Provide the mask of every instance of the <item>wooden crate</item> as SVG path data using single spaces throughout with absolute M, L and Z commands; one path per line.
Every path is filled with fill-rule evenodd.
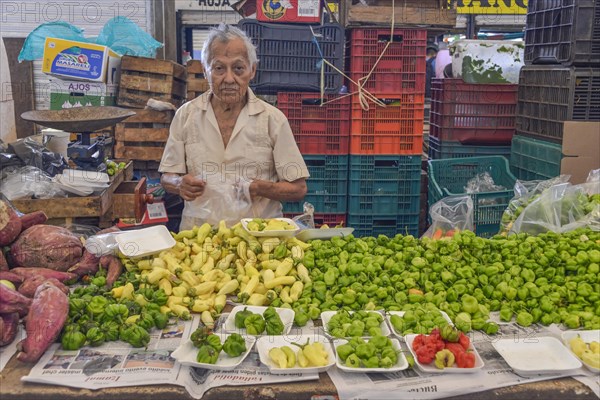
M 447 1 L 437 0 L 417 0 L 395 1 L 395 7 L 392 9 L 392 0 L 374 0 L 367 2 L 367 7 L 358 1 L 348 0 L 342 0 L 344 8 L 341 18 L 344 26 L 376 25 L 389 26 L 392 20 L 393 13 L 396 26 L 426 25 L 433 28 L 445 27 L 450 28 L 454 27 L 456 23 L 456 11 L 453 9 L 447 9 Z
M 187 73 L 187 101 L 191 100 L 197 97 L 209 89 L 209 85 L 207 79 L 205 79 L 204 70 L 202 65 L 199 60 L 189 60 L 186 65 Z
M 135 110 L 137 114 L 116 125 L 115 132 L 115 140 L 114 151 L 115 157 L 133 160 L 152 161 L 160 161 L 167 140 L 169 135 L 169 127 L 174 115 L 174 111 L 159 111 L 148 109 L 139 109 Z
M 128 56 L 123 56 L 121 63 L 121 73 L 119 91 L 117 98 L 117 104 L 120 106 L 139 108 L 145 107 L 147 102 L 150 98 L 171 103 L 177 107 L 181 105 L 185 99 L 186 93 L 186 67 L 169 60 L 162 60 L 149 58 Z

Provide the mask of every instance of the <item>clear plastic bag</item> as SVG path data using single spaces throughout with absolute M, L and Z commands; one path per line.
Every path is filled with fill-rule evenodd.
M 0 191 L 10 200 L 22 198 L 32 197 L 40 199 L 46 199 L 58 197 L 66 197 L 65 192 L 55 185 L 51 178 L 40 169 L 35 167 L 28 166 L 16 170 L 15 173 L 9 175 L 0 182 Z
M 202 178 L 206 183 L 204 193 L 194 201 L 188 201 L 183 211 L 183 218 L 180 230 L 189 229 L 195 225 L 200 225 L 207 222 L 212 225 L 216 225 L 223 219 L 229 226 L 239 222 L 241 218 L 252 217 L 252 202 L 249 191 L 249 186 L 250 182 L 242 180 L 237 181 L 225 179 L 219 174 L 205 176 Z
M 442 199 L 431 206 L 429 212 L 432 222 L 431 226 L 422 236 L 434 239 L 440 239 L 444 237 L 452 237 L 456 232 L 467 230 L 474 231 L 474 206 L 471 196 L 450 196 Z
M 315 229 L 314 218 L 314 207 L 311 203 L 305 202 L 303 205 L 303 214 L 297 216 L 293 218 L 293 221 L 297 223 L 301 229 Z
M 565 233 L 583 227 L 589 227 L 594 230 L 600 230 L 600 172 L 591 171 L 587 182 L 579 185 L 574 185 L 562 182 L 550 187 L 528 205 L 515 221 L 508 233 L 526 233 L 534 235 L 546 232 Z
M 511 199 L 506 210 L 505 210 L 501 219 L 500 228 L 500 234 L 506 235 L 510 232 L 515 221 L 526 207 L 529 204 L 539 197 L 542 193 L 551 187 L 558 184 L 565 183 L 570 179 L 570 175 L 560 175 L 560 176 L 546 180 L 539 180 L 523 181 L 517 180 L 514 187 L 514 192 L 515 196 Z

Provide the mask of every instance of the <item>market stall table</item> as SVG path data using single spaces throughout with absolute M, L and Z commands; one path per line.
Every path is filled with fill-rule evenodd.
M 137 400 L 145 396 L 150 396 L 155 400 L 178 398 L 183 399 L 193 399 L 183 387 L 173 385 L 141 386 L 102 389 L 97 391 L 39 384 L 23 383 L 20 378 L 29 374 L 30 365 L 22 364 L 13 357 L 0 375 L 0 396 L 1 400 L 22 399 L 53 399 L 60 398 L 64 400 L 88 398 L 93 399 L 105 398 L 132 399 Z M 337 390 L 327 373 L 321 373 L 318 380 L 294 383 L 239 386 L 225 386 L 209 390 L 203 398 L 207 400 L 220 399 L 287 399 L 291 400 L 317 398 L 317 396 L 337 396 Z M 453 399 L 473 400 L 494 398 L 499 400 L 519 398 L 526 399 L 538 398 L 547 400 L 578 399 L 598 399 L 587 386 L 572 378 L 562 378 L 513 386 L 448 398 Z M 365 393 L 366 399 L 369 393 Z

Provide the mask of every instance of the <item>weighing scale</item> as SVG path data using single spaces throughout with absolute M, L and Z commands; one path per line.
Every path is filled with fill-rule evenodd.
M 67 151 L 68 157 L 80 168 L 86 170 L 97 170 L 104 160 L 104 142 L 100 139 L 91 144 L 91 133 L 116 124 L 136 114 L 134 111 L 117 107 L 107 106 L 87 106 L 56 110 L 31 110 L 20 115 L 22 119 L 33 122 L 39 125 L 46 127 L 77 134 L 77 141 L 69 144 Z

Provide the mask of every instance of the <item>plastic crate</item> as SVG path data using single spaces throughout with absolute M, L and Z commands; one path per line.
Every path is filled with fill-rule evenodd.
M 428 203 L 429 207 L 443 198 L 454 195 L 464 195 L 466 183 L 480 173 L 488 172 L 496 185 L 500 185 L 507 189 L 491 192 L 483 192 L 470 194 L 473 200 L 475 233 L 481 236 L 491 236 L 499 231 L 499 224 L 503 214 L 514 194 L 513 189 L 516 179 L 509 170 L 508 160 L 501 156 L 486 156 L 482 157 L 458 158 L 428 161 L 428 176 L 429 180 L 428 191 Z
M 515 135 L 512 142 L 511 159 L 510 165 L 511 170 L 518 179 L 523 180 L 544 180 L 558 176 L 560 172 L 562 156 L 562 145 L 550 142 L 517 135 Z
M 309 25 L 261 23 L 250 19 L 243 19 L 237 24 L 250 38 L 257 49 L 257 54 L 259 61 L 255 77 L 250 85 L 258 93 L 274 93 L 280 91 L 320 91 L 322 84 L 325 91 L 329 93 L 337 93 L 342 85 L 342 75 L 329 66 L 324 65 L 324 79 L 321 83 L 321 68 L 323 58 L 332 64 L 340 70 L 344 70 L 343 59 L 345 36 L 343 27 L 337 24 L 327 24 L 320 26 L 313 26 L 314 36 Z
M 287 117 L 299 148 L 302 154 L 326 154 L 347 155 L 349 150 L 350 118 L 350 96 L 342 97 L 327 94 L 323 100 L 328 104 L 321 105 L 320 93 L 279 92 L 277 98 L 277 106 Z
M 445 141 L 457 141 L 463 144 L 509 145 L 515 131 L 517 94 L 518 85 L 512 84 L 468 84 L 459 79 L 445 78 L 432 80 L 432 95 L 430 125 L 430 135 Z
M 525 64 L 541 64 L 586 65 L 600 64 L 600 2 L 596 0 L 537 0 L 529 2 L 526 20 L 525 41 Z
M 369 110 L 363 110 L 357 95 L 352 95 L 352 112 L 350 142 L 350 154 L 361 155 L 369 154 L 376 155 L 386 154 L 391 155 L 413 155 L 422 153 L 424 108 L 424 93 L 410 94 L 391 95 L 386 98 L 380 98 L 386 105 L 385 107 L 369 103 Z
M 354 156 L 350 156 L 349 168 L 348 211 L 351 214 L 374 214 L 378 215 L 401 214 L 418 214 L 420 207 L 419 203 L 421 182 L 421 156 Z
M 570 120 L 587 120 L 600 121 L 600 69 L 588 68 L 560 68 L 548 66 L 526 66 L 521 69 L 518 97 L 516 128 L 520 134 L 557 143 L 562 143 L 563 131 L 563 122 Z
M 315 211 L 321 213 L 345 213 L 347 209 L 348 169 L 348 156 L 320 155 L 304 155 L 304 159 L 311 177 L 307 179 L 308 192 L 303 201 L 294 202 L 283 202 L 283 209 L 285 213 L 302 213 L 304 201 L 313 204 Z
M 355 228 L 353 236 L 358 237 L 385 235 L 389 237 L 393 237 L 398 234 L 418 236 L 419 220 L 419 214 L 411 215 L 399 215 L 395 214 L 389 215 L 356 215 L 348 214 L 348 226 Z
M 453 141 L 440 141 L 437 137 L 429 136 L 429 150 L 428 154 L 430 159 L 438 159 L 457 158 L 481 156 L 496 155 L 500 155 L 509 158 L 511 154 L 511 146 L 488 146 L 464 145 L 459 142 Z
M 362 87 L 372 93 L 384 94 L 411 93 L 420 93 L 425 90 L 426 57 L 425 59 L 427 36 L 426 30 L 406 29 L 395 29 L 393 38 L 389 29 L 381 28 L 355 28 L 350 31 L 349 48 L 349 62 L 350 78 L 358 83 L 359 79 L 371 74 Z M 350 86 L 351 91 L 356 91 L 356 87 Z
M 348 225 L 347 216 L 346 214 L 333 214 L 315 213 L 313 216 L 314 223 L 316 228 L 320 228 L 322 225 L 327 224 L 331 228 L 343 223 L 343 227 Z M 293 218 L 296 216 L 301 215 L 300 213 L 283 213 L 284 217 L 289 218 Z

